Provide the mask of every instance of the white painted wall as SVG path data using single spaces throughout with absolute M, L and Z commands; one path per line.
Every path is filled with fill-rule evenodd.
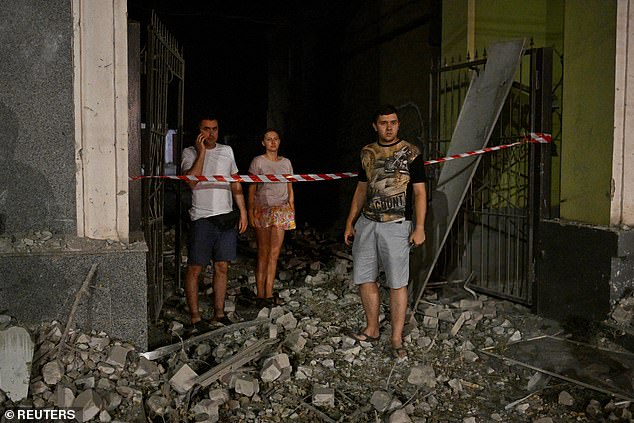
M 78 235 L 89 238 L 128 241 L 128 106 L 127 19 L 127 0 L 73 0 L 74 40 L 74 63 L 76 171 L 77 217 Z
M 611 226 L 625 225 L 634 226 L 634 5 L 632 0 L 618 0 L 616 46 L 615 88 L 614 138 L 610 221 Z

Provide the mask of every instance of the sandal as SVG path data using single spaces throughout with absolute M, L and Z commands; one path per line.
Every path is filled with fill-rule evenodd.
M 391 346 L 390 350 L 391 352 L 392 358 L 396 359 L 398 363 L 407 360 L 408 358 L 408 352 L 402 345 L 398 347 Z
M 214 325 L 229 326 L 233 324 L 233 322 L 225 315 L 224 315 L 220 317 L 214 317 L 211 321 Z
M 278 306 L 285 305 L 285 301 L 284 299 L 280 297 L 278 293 L 274 293 L 272 297 L 265 299 L 269 301 L 270 301 L 271 304 L 275 306 Z
M 356 341 L 360 342 L 364 342 L 373 343 L 378 342 L 380 339 L 380 333 L 378 337 L 373 337 L 360 330 L 350 330 L 347 332 L 347 336 L 348 336 Z
M 212 323 L 204 319 L 202 319 L 188 326 L 185 332 L 185 336 L 190 336 L 197 335 L 208 332 L 214 329 L 214 327 Z

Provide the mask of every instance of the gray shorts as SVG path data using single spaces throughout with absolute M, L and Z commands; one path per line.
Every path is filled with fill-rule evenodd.
M 375 222 L 361 215 L 355 225 L 355 235 L 352 249 L 353 259 L 353 283 L 358 284 L 377 281 L 380 268 L 385 271 L 387 286 L 394 289 L 400 288 L 408 285 L 409 277 L 409 255 L 410 251 L 409 236 L 411 232 L 411 221 L 388 222 Z

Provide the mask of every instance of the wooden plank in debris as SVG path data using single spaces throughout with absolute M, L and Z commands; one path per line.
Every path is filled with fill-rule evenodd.
M 236 354 L 227 360 L 211 369 L 205 373 L 199 376 L 194 380 L 194 384 L 206 387 L 221 377 L 230 372 L 259 357 L 263 350 L 270 345 L 277 343 L 278 339 L 261 339 L 244 350 Z
M 218 329 L 192 337 L 181 342 L 161 347 L 149 352 L 139 354 L 140 356 L 150 360 L 154 360 L 158 359 L 192 345 L 197 344 L 205 340 L 223 335 L 232 331 L 271 322 L 271 319 L 259 318 L 254 320 L 243 322 L 235 323 L 231 325 L 222 327 Z

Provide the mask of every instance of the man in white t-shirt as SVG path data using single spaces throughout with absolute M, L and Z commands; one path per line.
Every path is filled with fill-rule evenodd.
M 232 212 L 234 200 L 241 214 L 236 226 L 241 234 L 248 228 L 248 220 L 242 188 L 240 182 L 223 182 L 189 181 L 187 183 L 192 190 L 192 206 L 189 212 L 192 221 L 189 232 L 188 255 L 188 263 L 185 276 L 185 291 L 192 322 L 191 332 L 201 332 L 209 329 L 211 325 L 203 320 L 198 307 L 198 282 L 201 271 L 212 259 L 214 264 L 213 290 L 214 298 L 214 322 L 225 324 L 232 323 L 224 313 L 224 304 L 226 295 L 228 263 L 236 258 L 237 250 L 237 234 L 236 227 L 225 228 L 219 223 L 225 214 Z M 181 166 L 184 175 L 205 176 L 218 175 L 227 176 L 238 173 L 233 152 L 230 146 L 218 144 L 218 119 L 213 116 L 204 116 L 199 123 L 200 132 L 197 137 L 194 145 L 183 150 Z

